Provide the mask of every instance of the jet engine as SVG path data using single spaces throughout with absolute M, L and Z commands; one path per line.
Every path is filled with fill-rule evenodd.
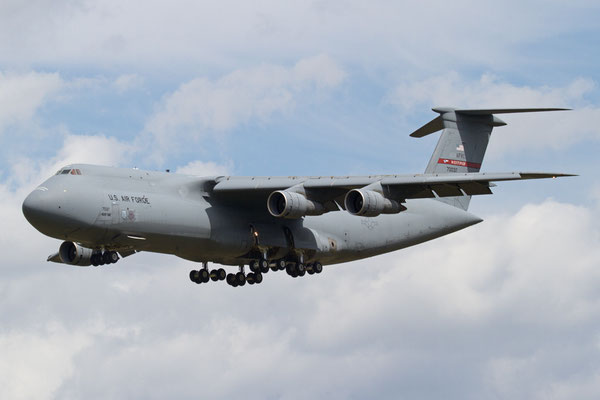
M 59 249 L 59 257 L 62 262 L 66 264 L 72 265 L 83 266 L 87 266 L 91 265 L 91 258 L 94 250 L 87 248 L 83 247 L 75 243 L 68 241 L 64 241 L 61 245 Z
M 270 214 L 276 217 L 291 218 L 299 218 L 308 215 L 321 215 L 325 212 L 323 205 L 317 202 L 308 199 L 303 195 L 299 193 L 288 191 L 276 191 L 271 193 L 267 201 L 267 207 Z
M 345 197 L 345 207 L 348 212 L 353 215 L 372 217 L 377 216 L 383 213 L 390 214 L 397 213 L 405 209 L 405 208 L 396 201 L 385 197 L 381 194 L 372 190 L 358 189 L 353 189 L 348 192 Z

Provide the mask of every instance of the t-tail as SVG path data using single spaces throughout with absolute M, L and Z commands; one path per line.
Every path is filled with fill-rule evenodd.
M 410 136 L 420 138 L 443 129 L 439 140 L 425 171 L 426 174 L 466 173 L 480 171 L 493 127 L 506 125 L 507 124 L 493 114 L 553 111 L 569 110 L 562 108 L 534 108 L 512 109 L 457 109 L 440 107 L 432 109 L 440 115 L 414 132 Z M 467 210 L 469 205 L 471 196 L 465 196 L 439 198 L 439 200 L 460 208 Z

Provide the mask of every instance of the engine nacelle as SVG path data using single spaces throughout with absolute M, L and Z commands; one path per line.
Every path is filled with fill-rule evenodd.
M 306 197 L 299 193 L 288 191 L 274 191 L 269 197 L 267 201 L 267 207 L 270 214 L 276 217 L 291 218 L 300 218 L 307 215 L 320 215 L 324 213 L 324 208 L 322 204 L 308 199 Z
M 83 266 L 87 266 L 91 265 L 91 258 L 94 250 L 87 248 L 83 247 L 75 243 L 68 241 L 64 241 L 61 245 L 59 249 L 59 257 L 62 263 L 72 265 Z
M 385 197 L 381 194 L 372 190 L 358 189 L 353 189 L 348 192 L 345 197 L 345 207 L 348 212 L 353 215 L 372 217 L 377 216 L 383 213 L 389 214 L 398 213 L 406 208 L 404 208 L 396 201 Z

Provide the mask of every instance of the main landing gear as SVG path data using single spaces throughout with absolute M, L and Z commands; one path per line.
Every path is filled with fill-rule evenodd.
M 203 269 L 190 271 L 189 276 L 191 281 L 198 284 L 207 282 L 210 280 L 214 281 L 225 280 L 230 286 L 235 287 L 248 285 L 260 284 L 263 280 L 263 274 L 272 271 L 280 271 L 285 270 L 287 274 L 294 278 L 301 277 L 308 273 L 309 275 L 318 274 L 323 271 L 323 265 L 319 262 L 305 264 L 301 262 L 289 262 L 283 259 L 270 262 L 264 259 L 253 260 L 249 265 L 251 272 L 246 274 L 244 265 L 239 265 L 239 272 L 226 274 L 223 268 L 208 270 L 207 263 L 203 263 Z
M 191 281 L 198 284 L 202 283 L 206 283 L 210 280 L 214 281 L 225 280 L 226 278 L 226 271 L 222 268 L 214 269 L 209 272 L 208 268 L 207 263 L 203 263 L 203 268 L 199 270 L 194 270 L 190 271 L 189 276 Z
M 316 274 L 320 274 L 323 270 L 323 266 L 319 261 L 314 263 L 310 263 L 306 265 L 302 263 L 296 263 L 287 265 L 286 270 L 287 274 L 292 277 L 295 278 L 304 276 L 307 272 L 310 275 Z
M 98 266 L 108 264 L 112 264 L 116 263 L 119 259 L 118 253 L 114 251 L 101 251 L 92 254 L 90 261 L 93 266 Z

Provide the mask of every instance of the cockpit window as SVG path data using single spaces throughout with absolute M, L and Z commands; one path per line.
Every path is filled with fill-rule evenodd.
M 82 175 L 81 170 L 79 169 L 62 169 L 64 170 L 60 170 L 55 174 L 58 175 L 65 175 L 69 174 L 74 175 Z

